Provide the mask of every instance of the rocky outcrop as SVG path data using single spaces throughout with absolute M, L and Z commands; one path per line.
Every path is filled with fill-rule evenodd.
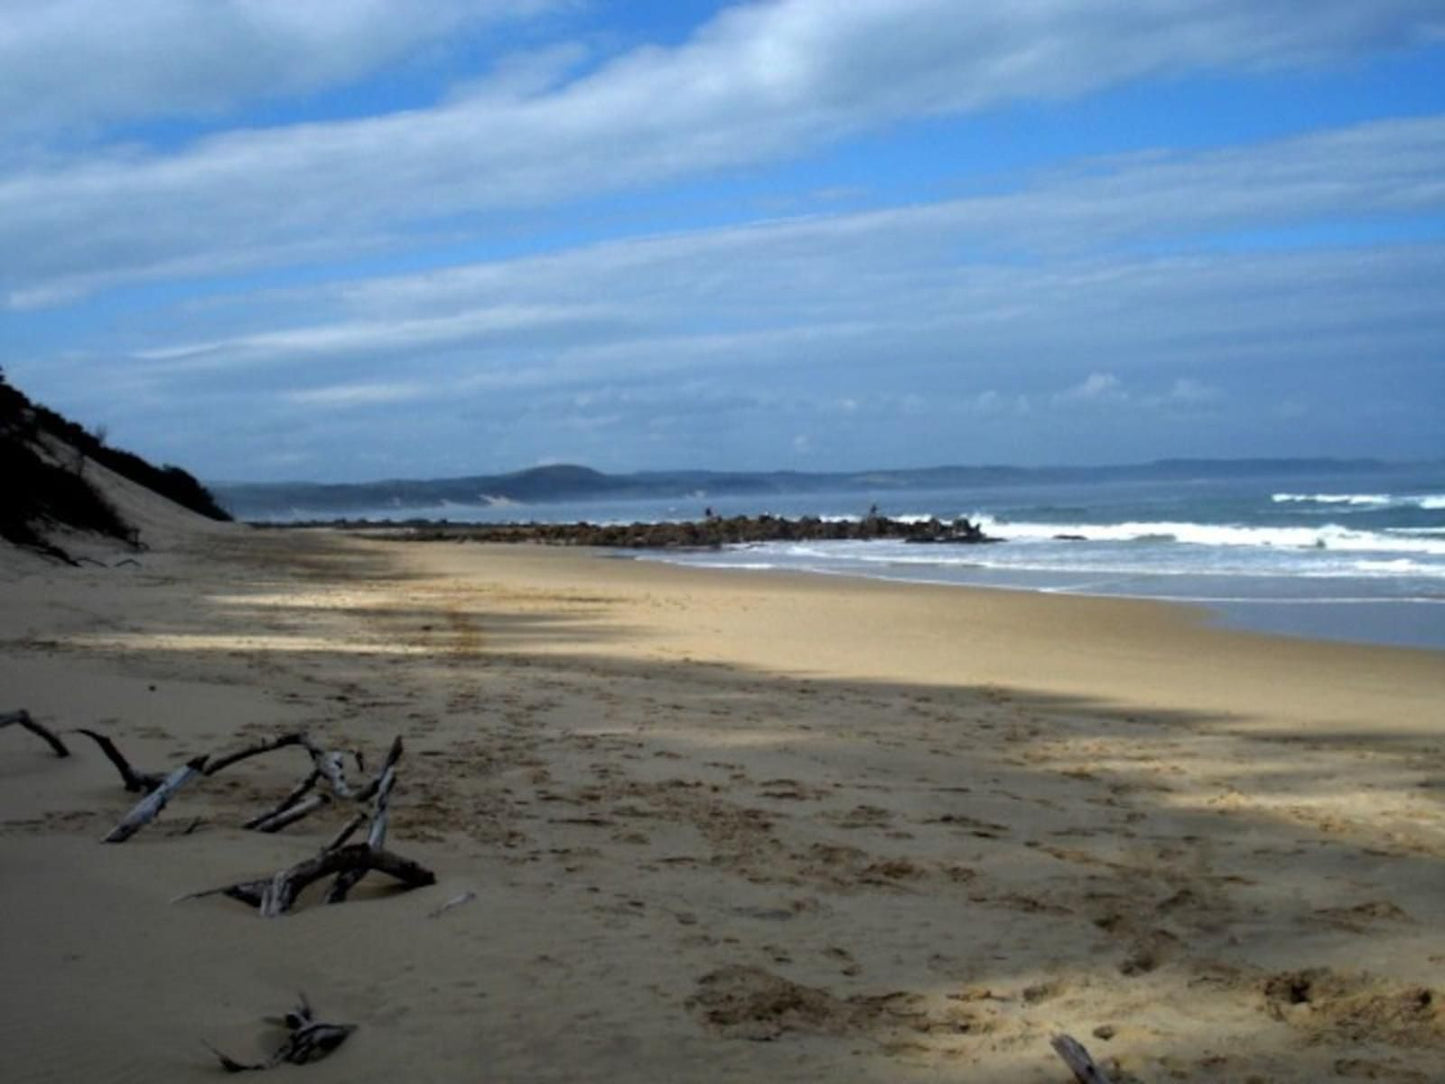
M 713 517 L 695 521 L 598 525 L 585 522 L 565 524 L 524 523 L 508 524 L 424 524 L 392 525 L 351 521 L 333 525 L 351 529 L 384 530 L 390 536 L 419 541 L 521 542 L 613 548 L 709 548 L 727 545 L 762 542 L 860 540 L 885 539 L 924 544 L 973 544 L 999 541 L 986 535 L 977 525 L 962 517 L 947 524 L 934 518 L 926 521 L 896 520 L 874 514 L 859 520 L 824 520 L 813 516 L 794 519 L 764 515 L 757 516 Z

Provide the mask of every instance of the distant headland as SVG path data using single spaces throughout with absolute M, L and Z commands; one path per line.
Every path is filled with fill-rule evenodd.
M 210 488 L 235 517 L 243 519 L 341 519 L 372 515 L 383 509 L 410 509 L 614 500 L 689 499 L 701 504 L 726 497 L 794 495 L 816 493 L 893 493 L 973 487 L 1123 481 L 1156 481 L 1298 476 L 1325 473 L 1368 475 L 1400 466 L 1374 459 L 1255 459 L 1166 459 L 1135 465 L 1024 467 L 996 465 L 954 466 L 838 472 L 673 470 L 610 474 L 579 465 L 548 465 L 506 474 L 334 484 L 307 482 L 253 483 L 210 483 Z

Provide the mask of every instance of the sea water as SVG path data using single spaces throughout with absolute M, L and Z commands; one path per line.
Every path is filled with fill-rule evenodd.
M 602 524 L 697 519 L 705 513 L 858 519 L 872 510 L 894 519 L 968 517 L 1001 542 L 995 545 L 919 545 L 895 541 L 766 543 L 697 551 L 644 551 L 640 558 L 716 568 L 783 570 L 1057 593 L 1172 600 L 1206 606 L 1224 623 L 1259 631 L 1445 650 L 1445 470 L 1445 465 L 1332 475 L 1005 485 L 945 490 L 867 490 L 827 493 L 733 496 L 698 492 L 684 499 L 441 506 L 380 511 L 377 518 L 440 517 L 455 522 L 589 522 Z
M 1358 476 L 1177 482 L 1110 482 L 1063 486 L 1023 486 L 980 490 L 858 495 L 894 518 L 969 516 L 1000 545 L 920 545 L 894 541 L 767 543 L 700 553 L 655 555 L 665 560 L 715 567 L 769 568 L 1045 592 L 1177 601 L 1205 606 L 1220 620 L 1236 627 L 1319 638 L 1445 649 L 1445 472 L 1416 472 L 1370 476 L 1367 490 Z M 830 510 L 844 515 L 835 498 Z

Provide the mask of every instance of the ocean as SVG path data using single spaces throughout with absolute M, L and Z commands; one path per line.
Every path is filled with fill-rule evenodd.
M 722 569 L 769 569 L 1066 594 L 1170 600 L 1204 606 L 1223 624 L 1262 632 L 1445 650 L 1445 465 L 1335 475 L 1232 478 L 1205 477 L 1190 481 L 1126 481 L 998 486 L 946 490 L 866 491 L 758 496 L 711 496 L 701 491 L 684 499 L 384 509 L 377 518 L 431 517 L 460 522 L 649 522 L 700 518 L 708 508 L 720 515 L 862 517 L 873 507 L 890 518 L 969 517 L 1002 542 L 992 546 L 919 545 L 888 541 L 754 544 L 714 551 L 646 551 L 638 558 Z
M 1053 593 L 1168 600 L 1204 606 L 1223 624 L 1252 630 L 1318 638 L 1445 650 L 1445 472 L 1370 476 L 1370 491 L 1361 491 L 1359 477 L 1290 478 L 1288 488 L 1262 479 L 1173 483 L 1111 483 L 898 495 L 859 495 L 854 508 L 810 508 L 823 514 L 855 515 L 876 501 L 882 513 L 896 517 L 966 515 L 1003 543 L 984 546 L 915 545 L 900 542 L 766 543 L 720 552 L 651 555 L 658 559 L 706 567 L 765 568 Z

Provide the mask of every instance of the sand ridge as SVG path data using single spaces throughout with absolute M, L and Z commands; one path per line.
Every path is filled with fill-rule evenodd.
M 49 724 L 103 726 L 146 763 L 163 764 L 246 737 L 300 726 L 380 752 L 398 731 L 409 743 L 391 813 L 395 845 L 438 871 L 439 886 L 399 896 L 373 884 L 342 908 L 307 901 L 293 917 L 266 922 L 224 898 L 170 907 L 171 896 L 277 868 L 313 851 L 336 825 L 309 821 L 273 838 L 234 827 L 292 785 L 298 766 L 275 756 L 215 778 L 122 848 L 93 842 L 129 804 L 107 766 L 92 754 L 62 761 L 0 732 L 1 947 L 24 984 L 7 988 L 1 1040 L 19 1080 L 211 1079 L 203 1038 L 243 1056 L 257 1016 L 290 1005 L 297 990 L 360 1031 L 306 1079 L 545 1080 L 1065 1080 L 1046 1038 L 1069 1030 L 1128 1080 L 1436 1080 L 1445 1048 L 1438 981 L 1445 902 L 1445 784 L 1437 708 L 1445 682 L 1439 654 L 1314 644 L 1218 632 L 1173 607 L 781 576 L 706 573 L 560 551 L 366 541 L 320 533 L 228 530 L 158 548 L 133 569 L 17 570 L 2 585 L 0 688 Z M 135 944 L 157 976 L 136 998 Z M 476 899 L 431 919 L 439 904 L 470 890 Z

